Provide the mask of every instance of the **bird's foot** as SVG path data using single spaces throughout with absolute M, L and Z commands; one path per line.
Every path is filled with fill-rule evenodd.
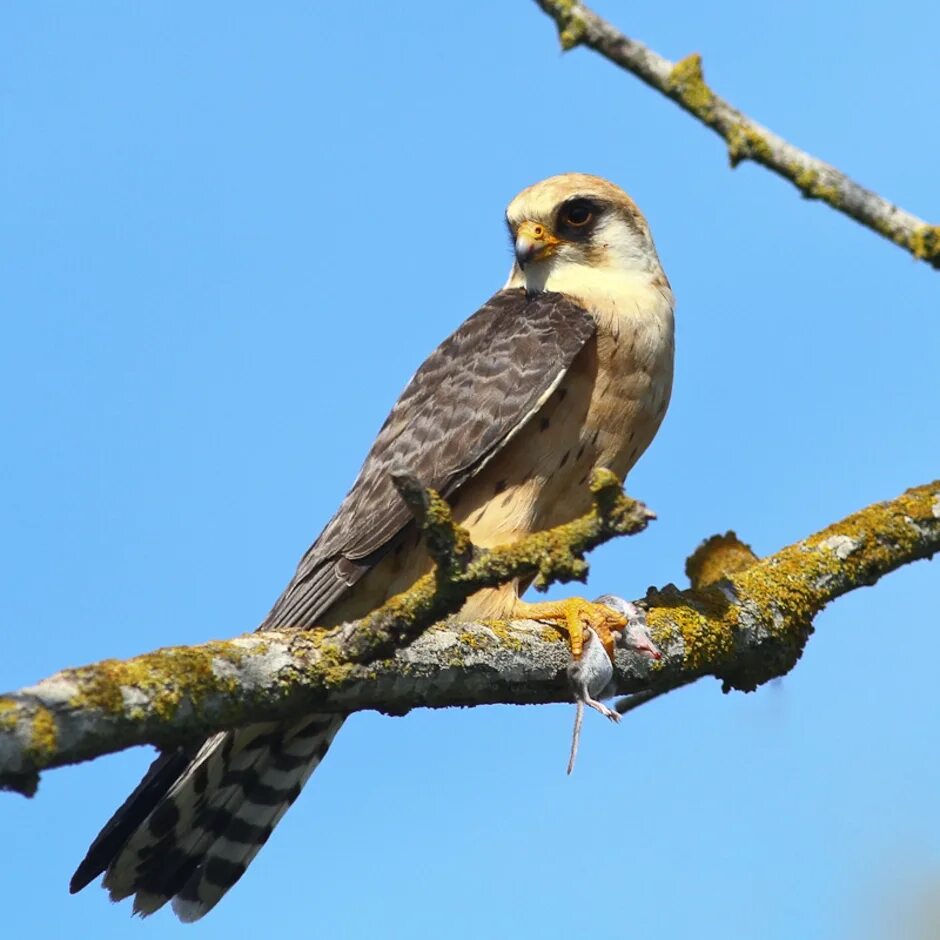
M 566 631 L 572 655 L 576 660 L 581 658 L 587 630 L 592 629 L 610 658 L 613 662 L 616 637 L 614 632 L 621 633 L 627 624 L 627 618 L 604 604 L 592 602 L 580 597 L 573 597 L 561 601 L 532 603 L 520 601 L 514 611 L 514 615 L 525 618 L 553 623 Z

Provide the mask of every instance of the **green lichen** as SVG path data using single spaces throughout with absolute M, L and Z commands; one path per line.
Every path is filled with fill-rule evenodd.
M 747 122 L 737 122 L 731 126 L 726 135 L 730 164 L 732 169 L 745 159 L 753 159 L 766 163 L 770 161 L 772 154 L 770 146 L 764 135 Z
M 701 54 L 693 53 L 675 64 L 665 82 L 670 94 L 688 110 L 709 126 L 715 124 L 716 97 L 704 80 Z

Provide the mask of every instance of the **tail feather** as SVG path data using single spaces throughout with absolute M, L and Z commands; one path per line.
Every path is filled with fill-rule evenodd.
M 170 900 L 179 919 L 192 922 L 206 914 L 239 879 L 325 755 L 345 717 L 333 715 L 313 715 L 288 723 L 271 722 L 216 735 L 206 741 L 144 818 L 130 831 L 122 827 L 123 840 L 113 848 L 103 883 L 115 901 L 135 894 L 134 911 L 143 916 L 154 912 Z M 117 814 L 96 842 L 122 823 Z M 80 867 L 85 884 L 92 878 Z M 134 808 L 129 799 L 121 811 Z M 90 870 L 88 858 L 82 865 Z M 98 858 L 98 872 L 104 867 Z
M 226 816 L 223 825 L 215 827 L 220 833 L 205 852 L 204 860 L 173 899 L 173 910 L 184 923 L 197 920 L 209 911 L 239 879 L 301 790 L 306 781 L 322 759 L 340 725 L 340 720 L 334 719 L 331 727 L 320 723 L 298 728 L 296 733 L 286 735 L 277 747 L 270 747 L 268 765 L 264 773 L 258 773 L 251 787 L 232 815 Z
M 71 893 L 76 893 L 86 886 L 105 870 L 127 841 L 163 798 L 176 779 L 184 772 L 196 755 L 196 749 L 177 748 L 160 754 L 154 761 L 140 783 L 117 810 L 93 842 L 72 877 L 69 888 Z

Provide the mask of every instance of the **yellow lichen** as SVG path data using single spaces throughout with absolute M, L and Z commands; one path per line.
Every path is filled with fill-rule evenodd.
M 732 653 L 734 645 L 734 630 L 737 620 L 737 611 L 718 590 L 711 588 L 699 591 L 679 592 L 650 592 L 647 597 L 649 607 L 647 622 L 655 642 L 662 646 L 669 646 L 677 629 L 682 641 L 685 661 L 684 668 L 691 672 L 721 663 Z
M 549 643 L 554 643 L 565 642 L 567 635 L 560 629 L 552 627 L 548 625 L 543 625 L 539 632 L 539 636 L 542 641 Z
M 17 727 L 21 710 L 21 706 L 16 702 L 6 698 L 0 698 L 0 730 L 5 731 L 13 731 Z
M 723 677 L 726 688 L 753 689 L 766 680 L 789 670 L 799 657 L 812 628 L 812 620 L 830 599 L 871 580 L 916 557 L 921 533 L 912 520 L 932 520 L 940 488 L 940 481 L 911 490 L 891 502 L 872 505 L 803 541 L 783 549 L 764 561 L 754 561 L 751 553 L 735 539 L 731 544 L 730 564 L 742 566 L 734 573 L 720 572 L 727 560 L 715 564 L 716 570 L 709 574 L 711 548 L 690 572 L 700 587 L 682 593 L 673 588 L 650 592 L 648 622 L 656 642 L 667 647 L 680 638 L 684 652 L 683 672 L 705 671 Z M 751 656 L 743 655 L 734 639 L 746 611 L 748 622 L 760 624 L 759 654 L 750 639 Z M 728 581 L 723 588 L 700 586 L 718 573 Z M 730 547 L 725 536 L 715 558 Z M 745 599 L 744 606 L 734 598 Z
M 730 163 L 733 168 L 745 159 L 754 159 L 764 162 L 768 162 L 772 155 L 770 145 L 764 136 L 747 122 L 739 122 L 732 125 L 726 136 Z
M 563 51 L 569 51 L 580 43 L 586 32 L 586 22 L 574 13 L 578 5 L 572 0 L 557 0 L 554 4 L 555 9 L 553 13 L 559 32 L 559 40 Z
M 594 503 L 592 509 L 580 518 L 547 531 L 530 534 L 516 543 L 487 550 L 478 550 L 466 565 L 453 566 L 436 569 L 421 577 L 409 588 L 360 621 L 344 647 L 348 659 L 366 662 L 412 640 L 430 625 L 459 610 L 467 598 L 482 588 L 499 586 L 517 578 L 532 581 L 538 590 L 554 581 L 586 580 L 588 566 L 582 557 L 586 552 L 617 534 L 633 534 L 645 528 L 653 514 L 639 503 L 626 496 L 616 475 L 600 468 L 591 475 L 590 488 Z M 445 530 L 454 525 L 442 517 L 440 537 L 446 542 L 450 537 Z M 461 537 L 458 533 L 455 544 L 461 545 Z
M 821 173 L 813 167 L 803 164 L 796 164 L 790 168 L 793 180 L 806 198 L 820 199 L 836 207 L 841 206 L 838 188 L 833 185 L 826 185 L 821 182 Z
M 491 638 L 482 633 L 476 632 L 465 631 L 458 635 L 458 642 L 475 650 L 481 650 L 490 648 L 493 644 Z
M 231 693 L 237 691 L 237 679 L 221 676 L 213 667 L 219 661 L 239 665 L 246 652 L 230 644 L 217 642 L 190 648 L 168 648 L 128 661 L 109 660 L 73 671 L 79 690 L 71 706 L 97 708 L 111 714 L 121 714 L 125 709 L 124 690 L 138 690 L 146 696 L 148 709 L 165 720 L 173 717 L 185 698 L 197 712 L 208 694 Z M 135 709 L 131 709 L 129 717 L 135 717 Z
M 30 731 L 30 739 L 28 751 L 32 760 L 42 761 L 55 753 L 57 741 L 57 726 L 55 718 L 51 711 L 44 707 L 38 706 L 31 722 Z
M 523 647 L 523 643 L 515 632 L 508 627 L 506 623 L 499 621 L 486 621 L 486 626 L 495 636 L 500 645 L 504 648 L 515 651 L 520 651 Z
M 666 83 L 669 90 L 686 108 L 710 126 L 715 120 L 715 96 L 704 80 L 701 54 L 693 53 L 677 63 L 670 72 Z
M 924 225 L 915 230 L 911 236 L 909 246 L 912 253 L 918 258 L 936 264 L 940 263 L 940 226 Z
M 734 532 L 730 531 L 722 535 L 716 535 L 703 542 L 687 560 L 685 570 L 693 588 L 705 587 L 749 567 L 760 559 L 750 547 L 738 539 Z
M 335 643 L 320 643 L 320 657 L 317 669 L 318 678 L 324 689 L 331 689 L 340 686 L 348 680 L 350 676 L 356 669 L 361 667 L 343 657 Z M 373 669 L 379 664 L 373 662 Z

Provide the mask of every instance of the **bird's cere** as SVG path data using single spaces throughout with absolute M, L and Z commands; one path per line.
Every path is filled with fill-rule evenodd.
M 561 242 L 546 225 L 534 221 L 526 220 L 517 227 L 515 234 L 515 256 L 519 265 L 524 268 L 527 263 L 543 261 L 549 257 Z

